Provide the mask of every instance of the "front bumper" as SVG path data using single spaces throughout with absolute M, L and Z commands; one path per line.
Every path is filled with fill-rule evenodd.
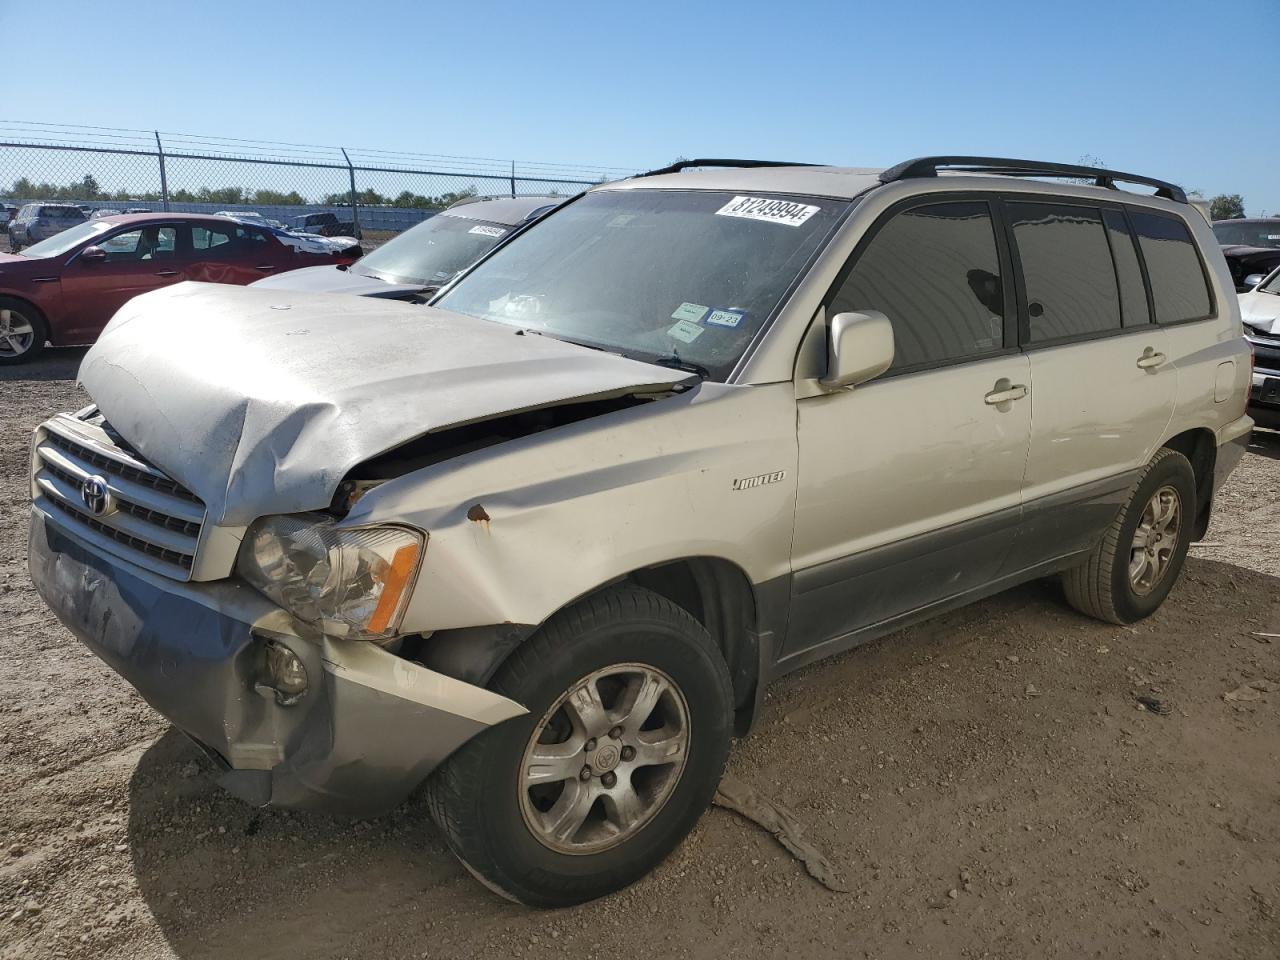
M 368 642 L 329 639 L 291 617 L 249 587 L 230 580 L 204 584 L 178 583 L 93 551 L 36 505 L 32 507 L 28 568 L 39 594 L 74 635 L 134 686 L 153 707 L 200 744 L 222 769 L 221 785 L 250 802 L 369 816 L 394 808 L 450 753 L 488 727 L 526 712 L 519 703 L 404 660 Z M 286 644 L 305 663 L 310 687 L 298 702 L 285 706 L 263 685 L 266 642 Z

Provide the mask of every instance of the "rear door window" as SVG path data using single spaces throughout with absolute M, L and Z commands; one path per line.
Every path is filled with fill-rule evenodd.
M 1131 210 L 1130 215 L 1136 231 L 1151 287 L 1157 322 L 1163 325 L 1207 318 L 1212 314 L 1212 301 L 1201 260 L 1187 225 L 1177 218 L 1145 211 Z
M 1099 209 L 1066 204 L 1010 202 L 1008 209 L 1025 285 L 1029 342 L 1035 344 L 1101 334 L 1121 328 L 1120 296 L 1109 242 Z

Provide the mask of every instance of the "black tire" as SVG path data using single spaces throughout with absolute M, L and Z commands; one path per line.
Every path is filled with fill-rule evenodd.
M 504 897 L 532 906 L 563 907 L 594 899 L 629 885 L 654 868 L 685 838 L 714 796 L 727 760 L 732 732 L 733 695 L 726 664 L 706 631 L 689 613 L 654 592 L 631 586 L 618 586 L 588 598 L 555 615 L 502 665 L 489 687 L 527 707 L 530 713 L 492 728 L 458 750 L 429 780 L 427 804 L 451 849 L 477 878 Z M 659 670 L 678 687 L 688 709 L 688 744 L 685 764 L 664 802 L 631 836 L 600 852 L 562 853 L 545 845 L 526 822 L 520 778 L 526 747 L 558 701 L 587 675 L 618 664 L 639 664 Z
M 14 315 L 30 326 L 34 333 L 29 347 L 16 355 L 11 351 L 10 344 L 5 341 L 3 333 L 0 333 L 0 366 L 24 363 L 33 359 L 44 351 L 48 337 L 48 325 L 42 313 L 30 303 L 15 298 L 0 296 L 0 310 L 11 312 L 11 319 Z M 0 321 L 0 331 L 5 326 Z
M 1180 574 L 1190 542 L 1197 504 L 1194 472 L 1185 455 L 1163 447 L 1150 461 L 1133 487 L 1129 498 L 1085 563 L 1063 573 L 1061 578 L 1067 601 L 1077 610 L 1093 618 L 1116 624 L 1132 623 L 1151 615 L 1164 602 Z M 1143 513 L 1153 496 L 1164 488 L 1172 488 L 1179 497 L 1180 520 L 1175 541 L 1164 572 L 1147 592 L 1138 592 L 1130 578 L 1130 562 L 1135 546 L 1135 535 L 1143 518 Z

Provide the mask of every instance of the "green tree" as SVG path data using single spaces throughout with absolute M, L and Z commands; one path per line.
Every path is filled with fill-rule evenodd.
M 92 174 L 86 173 L 80 182 L 79 187 L 80 199 L 91 200 L 97 199 L 101 195 L 100 190 L 100 184 Z
M 1239 194 L 1224 195 L 1214 196 L 1210 202 L 1210 210 L 1212 219 L 1216 220 L 1242 218 L 1245 214 L 1243 197 Z

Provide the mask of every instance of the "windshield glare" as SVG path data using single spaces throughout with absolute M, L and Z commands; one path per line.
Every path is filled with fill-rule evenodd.
M 486 253 L 514 228 L 509 226 L 442 214 L 437 214 L 384 244 L 358 261 L 355 268 L 360 273 L 373 274 L 385 279 L 428 286 L 442 286 Z
M 1270 222 L 1259 223 L 1237 222 L 1221 222 L 1213 224 L 1212 228 L 1218 243 L 1222 245 L 1243 245 L 1266 248 L 1280 248 L 1280 220 Z
M 632 189 L 591 192 L 513 240 L 464 277 L 435 304 L 454 311 L 647 360 L 671 358 L 705 367 L 714 379 L 726 378 L 755 335 L 762 329 L 848 205 L 848 201 L 789 196 L 743 196 L 728 192 Z
M 1266 293 L 1280 295 L 1280 269 L 1277 269 L 1262 283 L 1257 288 L 1257 290 Z
M 100 221 L 93 221 L 77 225 L 22 250 L 20 255 L 32 258 L 44 258 L 57 256 L 67 252 L 81 243 L 108 230 L 113 225 Z

